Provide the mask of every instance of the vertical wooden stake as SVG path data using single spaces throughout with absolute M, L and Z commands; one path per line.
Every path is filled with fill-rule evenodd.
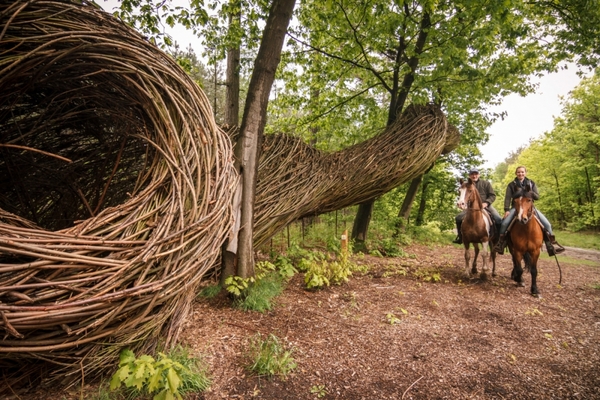
M 348 252 L 348 234 L 347 230 L 345 230 L 342 235 L 341 238 L 341 252 L 345 254 Z

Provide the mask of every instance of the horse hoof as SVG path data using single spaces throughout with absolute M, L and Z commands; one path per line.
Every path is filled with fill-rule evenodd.
M 520 287 L 525 287 L 525 283 L 523 282 L 517 282 L 517 286 Z

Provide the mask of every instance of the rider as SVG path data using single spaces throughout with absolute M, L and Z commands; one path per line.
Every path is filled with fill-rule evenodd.
M 500 225 L 502 220 L 498 212 L 494 208 L 491 204 L 495 201 L 496 195 L 490 182 L 478 179 L 480 175 L 478 169 L 473 169 L 469 171 L 469 177 L 477 189 L 482 199 L 484 209 L 487 209 L 494 220 L 496 226 Z M 461 224 L 465 217 L 467 211 L 463 210 L 455 218 L 458 235 L 457 236 L 453 243 L 461 244 L 462 242 Z
M 525 190 L 529 189 L 532 193 L 533 200 L 539 200 L 539 194 L 536 184 L 531 180 L 526 177 L 526 168 L 523 166 L 518 166 L 515 172 L 516 178 L 507 186 L 505 195 L 504 208 L 505 212 L 500 229 L 500 238 L 494 250 L 499 254 L 504 254 L 504 249 L 506 246 L 506 239 L 505 234 L 515 214 L 515 209 L 511 208 L 513 195 L 520 190 Z M 538 219 L 544 227 L 544 239 L 549 256 L 561 253 L 565 251 L 564 247 L 557 243 L 555 237 L 552 233 L 552 229 L 550 223 L 546 217 L 536 208 L 535 210 Z

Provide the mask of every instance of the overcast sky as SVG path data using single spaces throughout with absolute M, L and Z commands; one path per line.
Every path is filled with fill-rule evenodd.
M 504 160 L 512 152 L 516 150 L 521 146 L 529 143 L 530 139 L 542 137 L 543 133 L 552 130 L 554 123 L 554 117 L 561 116 L 562 108 L 560 97 L 568 98 L 568 94 L 579 84 L 580 80 L 576 73 L 578 69 L 571 65 L 569 69 L 550 74 L 534 81 L 539 82 L 539 86 L 535 93 L 524 97 L 515 94 L 506 97 L 501 105 L 492 109 L 498 112 L 505 111 L 509 114 L 503 120 L 499 120 L 488 129 L 490 136 L 489 142 L 480 148 L 485 161 L 484 167 L 492 168 Z

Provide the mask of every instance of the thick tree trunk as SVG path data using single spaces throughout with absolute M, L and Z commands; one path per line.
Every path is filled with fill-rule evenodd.
M 415 226 L 419 226 L 423 225 L 424 221 L 424 213 L 426 208 L 427 198 L 427 190 L 429 183 L 429 181 L 425 181 L 422 186 L 418 212 L 415 221 Z
M 405 219 L 403 220 L 408 221 L 410 216 L 412 205 L 416 196 L 419 187 L 423 179 L 423 175 L 420 175 L 412 180 L 405 197 L 398 215 L 398 218 Z
M 235 147 L 236 165 L 240 178 L 240 205 L 234 211 L 235 218 L 239 218 L 239 230 L 237 234 L 237 246 L 229 246 L 228 250 L 238 254 L 237 275 L 244 278 L 254 276 L 253 229 L 254 206 L 256 187 L 256 179 L 258 168 L 259 152 L 266 119 L 266 113 L 270 92 L 280 58 L 285 37 L 296 0 L 274 0 L 266 23 L 251 79 L 240 130 L 240 135 Z
M 359 204 L 357 215 L 355 218 L 353 227 L 352 232 L 352 237 L 354 240 L 354 251 L 363 251 L 367 250 L 365 242 L 367 237 L 368 228 L 370 221 L 374 204 L 374 200 L 372 200 L 367 202 Z

